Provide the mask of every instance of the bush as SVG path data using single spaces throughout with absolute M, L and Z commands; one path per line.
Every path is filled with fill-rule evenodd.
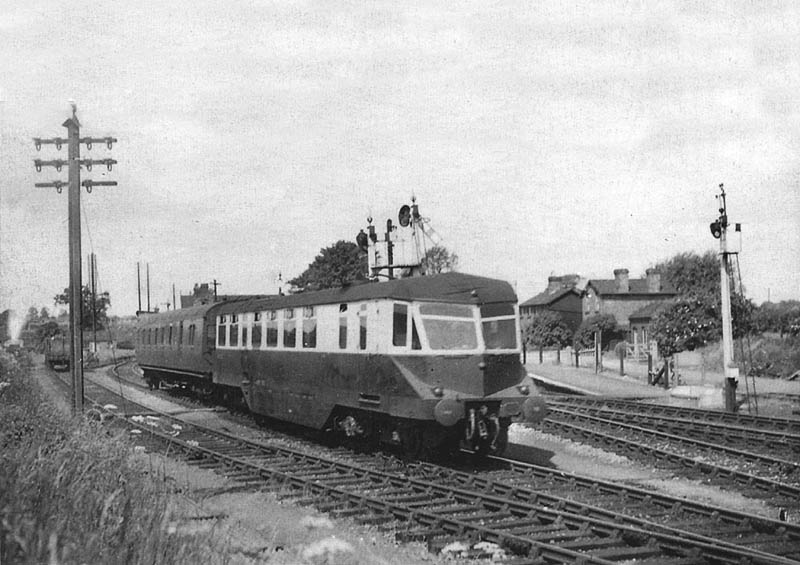
M 169 517 L 168 506 L 173 493 L 163 481 L 156 481 L 146 459 L 134 456 L 131 446 L 120 432 L 113 436 L 104 425 L 79 418 L 71 419 L 55 411 L 26 369 L 12 356 L 0 352 L 0 382 L 4 382 L 0 396 L 0 509 L 1 563 L 136 563 L 219 562 L 206 540 L 168 534 L 165 526 Z

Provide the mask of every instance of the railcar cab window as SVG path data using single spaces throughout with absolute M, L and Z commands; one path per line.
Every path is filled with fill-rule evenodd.
M 265 324 L 266 328 L 266 347 L 273 348 L 278 346 L 278 340 L 279 332 L 277 311 L 273 310 L 266 313 L 267 317 Z
M 514 305 L 510 304 L 489 304 L 481 307 L 482 331 L 486 349 L 493 350 L 514 350 L 518 348 L 518 344 L 517 317 Z
M 285 309 L 283 312 L 283 346 L 286 348 L 294 348 L 296 345 L 297 334 L 296 321 L 294 318 L 294 309 Z
M 317 321 L 315 315 L 314 306 L 309 306 L 303 308 L 303 327 L 302 344 L 303 348 L 316 348 L 317 332 Z
M 419 309 L 429 346 L 432 350 L 474 350 L 478 348 L 478 342 L 475 313 L 475 307 L 462 304 L 432 303 L 421 303 Z

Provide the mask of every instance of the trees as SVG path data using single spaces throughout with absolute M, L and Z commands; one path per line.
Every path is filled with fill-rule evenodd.
M 575 349 L 582 349 L 594 347 L 595 332 L 603 332 L 603 343 L 608 343 L 612 337 L 616 337 L 617 327 L 616 319 L 613 314 L 597 314 L 584 319 L 572 338 Z
M 82 311 L 81 328 L 85 330 L 92 329 L 93 325 L 93 320 L 96 320 L 96 325 L 98 329 L 104 328 L 107 320 L 107 316 L 106 312 L 110 305 L 110 300 L 108 292 L 97 294 L 94 301 L 92 299 L 92 294 L 89 286 L 82 286 Z M 54 304 L 70 305 L 70 293 L 69 288 L 65 288 L 63 292 L 54 297 Z
M 568 326 L 561 316 L 555 312 L 547 310 L 543 310 L 533 314 L 529 324 L 524 331 L 525 342 L 537 347 L 556 347 L 560 349 L 569 345 L 572 340 L 572 333 Z
M 667 282 L 676 288 L 678 295 L 671 303 L 656 313 L 651 324 L 651 335 L 657 342 L 661 355 L 670 356 L 684 350 L 693 350 L 711 341 L 720 340 L 722 333 L 722 315 L 720 287 L 720 265 L 718 255 L 711 250 L 702 255 L 693 252 L 681 253 L 670 259 L 655 265 Z M 752 331 L 754 306 L 751 300 L 740 294 L 732 294 L 731 306 L 734 337 L 740 337 Z
M 454 253 L 449 252 L 444 246 L 436 245 L 427 250 L 423 259 L 423 266 L 425 274 L 436 274 L 455 271 L 458 265 L 458 256 Z
M 301 292 L 320 289 L 338 287 L 357 281 L 366 279 L 367 267 L 367 261 L 366 254 L 354 243 L 343 240 L 340 240 L 333 245 L 322 249 L 312 262 L 302 274 L 288 281 L 292 292 Z

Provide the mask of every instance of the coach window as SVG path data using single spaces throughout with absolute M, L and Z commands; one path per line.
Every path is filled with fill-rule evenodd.
M 193 346 L 195 337 L 196 328 L 195 324 L 190 324 L 189 328 L 188 329 L 188 344 L 189 346 Z
M 296 325 L 296 321 L 294 318 L 294 309 L 284 309 L 283 324 L 284 324 L 283 337 L 283 346 L 286 348 L 294 348 L 296 345 L 296 336 L 297 332 Z
M 262 340 L 262 314 L 258 312 L 253 314 L 253 320 L 251 332 L 251 341 L 253 349 L 260 349 Z
M 347 314 L 347 304 L 340 304 L 339 309 L 340 314 L 339 317 L 339 349 L 347 349 L 347 333 L 348 329 Z
M 316 348 L 317 332 L 317 321 L 315 317 L 315 312 L 313 307 L 305 307 L 303 310 L 303 329 L 302 344 L 303 348 Z
M 367 350 L 367 304 L 362 304 L 358 313 L 359 319 L 359 349 L 363 350 Z
M 273 310 L 268 312 L 267 313 L 267 319 L 265 323 L 266 329 L 266 347 L 277 347 L 278 343 L 279 330 L 278 327 L 277 311 Z
M 161 345 L 165 345 L 167 343 L 166 340 L 166 326 L 165 326 L 161 328 L 160 333 L 160 341 Z
M 183 327 L 183 323 L 181 320 L 178 325 L 178 337 L 177 342 L 179 347 L 183 344 L 184 334 Z
M 227 341 L 227 315 L 222 316 L 218 317 L 218 346 L 226 347 Z
M 173 326 L 171 323 L 168 327 L 168 337 L 167 344 L 172 347 L 173 341 Z

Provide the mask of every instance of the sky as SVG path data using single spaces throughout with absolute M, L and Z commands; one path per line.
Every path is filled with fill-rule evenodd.
M 285 281 L 300 274 L 323 247 L 354 238 L 371 215 L 380 229 L 413 195 L 441 244 L 459 257 L 459 271 L 511 281 L 522 302 L 544 289 L 549 275 L 576 273 L 588 278 L 612 278 L 615 268 L 628 268 L 632 278 L 678 253 L 719 249 L 707 226 L 718 216 L 718 184 L 725 183 L 730 221 L 742 223 L 741 275 L 748 296 L 756 302 L 800 299 L 800 5 L 796 2 L 578 2 L 394 1 L 351 2 L 159 0 L 115 1 L 30 0 L 0 3 L 0 309 L 53 308 L 53 296 L 68 286 L 67 193 L 33 185 L 68 177 L 50 167 L 37 174 L 32 159 L 67 158 L 49 145 L 36 152 L 32 137 L 65 137 L 70 98 L 76 102 L 82 136 L 116 136 L 114 148 L 81 146 L 81 157 L 119 161 L 111 173 L 99 166 L 80 177 L 119 183 L 82 193 L 82 255 L 97 254 L 100 290 L 110 293 L 112 315 L 132 315 L 137 309 L 137 264 L 149 265 L 151 304 L 163 309 L 173 296 L 216 278 L 221 294 L 275 293 L 279 272 Z

